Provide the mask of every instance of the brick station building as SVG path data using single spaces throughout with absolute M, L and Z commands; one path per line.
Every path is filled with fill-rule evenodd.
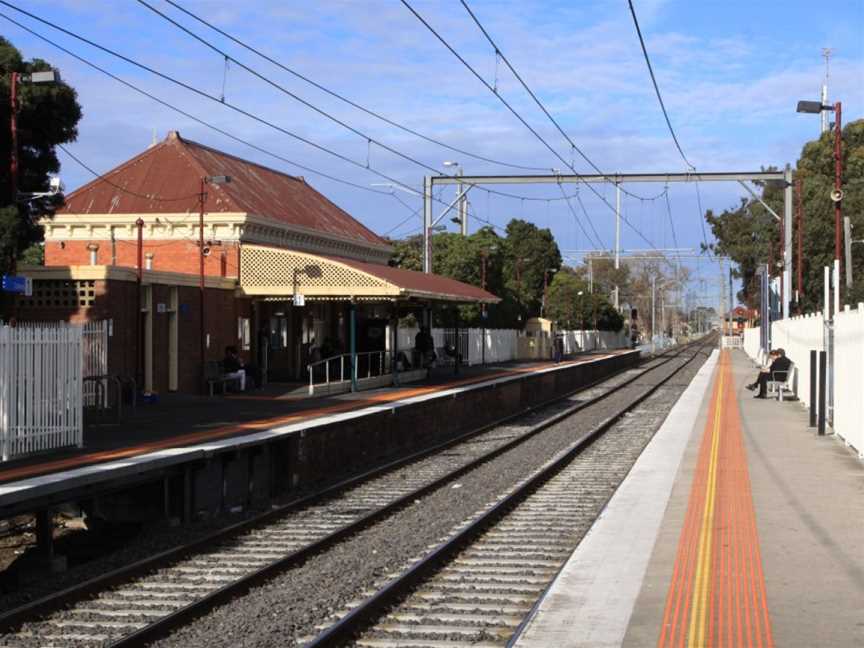
M 18 298 L 18 320 L 110 321 L 109 374 L 134 377 L 144 391 L 198 393 L 202 388 L 201 339 L 205 341 L 205 361 L 222 359 L 226 345 L 236 346 L 246 361 L 266 366 L 269 381 L 305 380 L 307 365 L 315 349 L 348 353 L 353 322 L 356 352 L 394 349 L 396 319 L 410 312 L 427 314 L 433 303 L 493 303 L 498 298 L 480 289 L 448 278 L 388 267 L 391 249 L 387 242 L 327 199 L 304 180 L 181 138 L 174 130 L 165 140 L 66 196 L 66 205 L 51 219 L 45 219 L 45 267 L 20 268 L 20 273 L 33 278 L 33 296 Z M 230 183 L 204 185 L 204 324 L 201 328 L 199 217 L 204 177 L 230 176 Z

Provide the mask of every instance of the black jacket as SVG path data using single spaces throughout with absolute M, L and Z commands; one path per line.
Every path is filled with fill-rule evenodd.
M 791 361 L 788 357 L 784 356 L 780 356 L 772 362 L 769 368 L 769 373 L 782 372 L 788 372 L 791 365 Z

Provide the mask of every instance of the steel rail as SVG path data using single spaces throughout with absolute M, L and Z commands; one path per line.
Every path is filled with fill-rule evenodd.
M 8 632 L 25 622 L 35 620 L 68 604 L 112 587 L 166 565 L 183 559 L 252 528 L 274 521 L 414 462 L 441 452 L 492 429 L 523 417 L 579 393 L 596 387 L 627 370 L 625 369 L 477 428 L 450 440 L 422 450 L 331 485 L 320 491 L 290 502 L 244 521 L 225 527 L 186 544 L 171 548 L 18 607 L 0 615 L 0 633 Z M 180 609 L 111 644 L 115 646 L 140 645 L 161 636 L 227 600 L 243 594 L 255 585 L 323 550 L 347 536 L 357 533 L 390 513 L 469 471 L 478 465 L 520 444 L 562 419 L 599 402 L 648 373 L 672 361 L 697 341 L 679 348 L 649 357 L 639 364 L 644 364 L 660 359 L 631 378 L 592 398 L 567 409 L 531 428 L 527 432 L 410 493 L 398 498 L 320 539 L 286 555 L 243 577 L 218 589 Z
M 449 539 L 443 542 L 400 575 L 305 645 L 309 648 L 324 648 L 343 644 L 352 640 L 363 629 L 379 618 L 384 611 L 430 575 L 441 565 L 447 562 L 522 501 L 535 492 L 564 468 L 584 449 L 613 426 L 630 411 L 643 402 L 674 377 L 700 354 L 705 346 L 716 341 L 712 333 L 707 338 L 696 342 L 696 351 L 669 375 L 650 387 L 635 399 L 586 433 L 502 499 Z

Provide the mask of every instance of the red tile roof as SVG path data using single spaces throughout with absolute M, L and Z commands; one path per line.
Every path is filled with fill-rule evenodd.
M 497 303 L 501 300 L 491 293 L 476 286 L 443 276 L 414 271 L 388 266 L 369 263 L 338 257 L 330 257 L 334 260 L 380 278 L 405 290 L 409 295 L 426 296 L 434 299 L 471 302 Z
M 302 178 L 289 175 L 182 138 L 173 130 L 165 140 L 66 196 L 66 204 L 60 213 L 68 214 L 149 213 L 172 213 L 197 212 L 201 177 L 213 175 L 227 175 L 233 177 L 231 183 L 208 186 L 205 210 L 210 213 L 229 212 L 249 213 L 292 225 L 355 241 L 380 246 L 388 243 L 314 189 Z

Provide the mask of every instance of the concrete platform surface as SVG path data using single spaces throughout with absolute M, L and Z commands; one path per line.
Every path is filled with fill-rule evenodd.
M 714 369 L 710 388 L 697 377 L 674 409 L 593 528 L 574 553 L 516 642 L 516 646 L 772 646 L 796 648 L 864 646 L 864 464 L 836 438 L 816 436 L 800 403 L 757 400 L 743 386 L 752 381 L 756 371 L 742 351 L 723 351 L 723 359 Z M 666 506 L 660 526 L 656 524 L 658 504 Z M 683 455 L 674 441 L 687 438 Z M 664 477 L 651 469 L 671 471 Z

